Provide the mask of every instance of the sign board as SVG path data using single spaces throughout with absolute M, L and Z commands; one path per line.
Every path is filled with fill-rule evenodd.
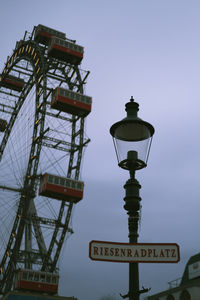
M 120 262 L 124 262 L 128 263 L 132 262 L 145 263 L 176 263 L 180 260 L 180 256 L 179 247 L 176 243 L 139 243 L 135 244 L 98 241 L 92 240 L 89 245 L 89 257 L 93 260 L 101 261 Z

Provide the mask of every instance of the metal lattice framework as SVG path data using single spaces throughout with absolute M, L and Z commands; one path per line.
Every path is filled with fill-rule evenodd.
M 58 259 L 66 236 L 72 232 L 70 225 L 73 203 L 38 196 L 38 187 L 41 174 L 47 172 L 74 179 L 79 179 L 80 169 L 83 150 L 89 141 L 84 135 L 84 119 L 76 116 L 52 109 L 49 104 L 52 91 L 55 87 L 60 86 L 77 92 L 84 93 L 84 87 L 89 71 L 83 71 L 77 66 L 47 56 L 47 47 L 33 40 L 35 28 L 32 33 L 25 33 L 24 39 L 17 43 L 12 55 L 8 58 L 2 73 L 2 80 L 5 76 L 12 75 L 21 78 L 26 82 L 21 92 L 0 86 L 0 118 L 5 119 L 8 124 L 6 130 L 0 134 L 0 201 L 1 209 L 0 234 L 1 238 L 0 251 L 1 258 L 0 269 L 1 273 L 0 282 L 0 292 L 4 293 L 12 289 L 14 271 L 18 268 L 34 269 L 51 272 L 57 272 Z

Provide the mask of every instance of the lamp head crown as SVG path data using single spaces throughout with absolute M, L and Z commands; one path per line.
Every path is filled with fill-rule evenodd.
M 133 96 L 131 96 L 130 101 L 125 104 L 125 110 L 127 113 L 127 117 L 124 119 L 122 120 L 136 119 L 140 119 L 137 116 L 137 114 L 139 110 L 139 105 L 136 101 L 135 103 L 134 100 Z

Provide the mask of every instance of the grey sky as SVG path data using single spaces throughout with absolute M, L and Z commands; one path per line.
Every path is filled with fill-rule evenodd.
M 34 25 L 42 24 L 67 33 L 67 37 L 77 40 L 77 43 L 85 47 L 85 55 L 81 68 L 91 71 L 85 93 L 93 97 L 93 110 L 87 119 L 87 134 L 92 141 L 86 150 L 83 162 L 81 178 L 85 181 L 85 198 L 76 206 L 72 220 L 75 233 L 67 241 L 60 260 L 61 276 L 60 295 L 77 296 L 79 300 L 98 300 L 102 295 L 113 294 L 119 299 L 118 293 L 127 293 L 128 285 L 128 264 L 95 262 L 88 259 L 88 245 L 90 240 L 99 240 L 124 242 L 128 241 L 127 216 L 123 208 L 124 184 L 129 174 L 118 168 L 109 129 L 112 124 L 125 116 L 124 105 L 133 96 L 140 105 L 140 117 L 149 122 L 156 128 L 150 155 L 148 167 L 142 171 L 138 171 L 136 175 L 141 184 L 142 208 L 141 226 L 139 242 L 175 242 L 180 245 L 181 261 L 177 264 L 140 264 L 140 283 L 146 287 L 152 287 L 152 293 L 167 288 L 167 282 L 182 275 L 185 264 L 191 255 L 199 252 L 199 243 L 198 236 L 200 203 L 199 194 L 200 138 L 199 134 L 200 122 L 200 40 L 199 36 L 200 21 L 199 17 L 200 5 L 199 1 L 173 0 L 138 0 L 103 0 L 99 1 L 89 0 L 62 0 L 54 1 L 0 0 L 0 33 L 1 39 L 0 68 L 2 69 L 8 55 L 12 53 L 16 41 L 23 37 L 25 30 L 32 31 Z

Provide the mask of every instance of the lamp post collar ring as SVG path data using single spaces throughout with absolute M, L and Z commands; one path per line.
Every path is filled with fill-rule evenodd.
M 131 161 L 127 159 L 126 159 L 122 161 L 117 165 L 120 167 L 126 170 L 127 170 L 134 172 L 134 171 L 142 169 L 146 167 L 147 165 L 146 163 L 139 159 L 138 159 L 135 161 Z

